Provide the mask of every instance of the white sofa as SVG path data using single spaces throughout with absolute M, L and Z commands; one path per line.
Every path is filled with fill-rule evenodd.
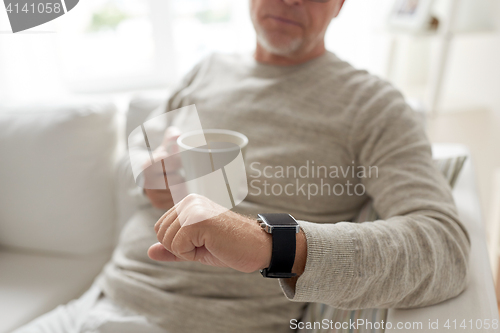
M 500 332 L 500 321 L 498 328 L 494 329 L 491 325 L 493 320 L 499 320 L 497 302 L 487 248 L 484 222 L 482 217 L 475 179 L 473 164 L 470 157 L 466 162 L 454 188 L 453 195 L 459 211 L 460 218 L 469 232 L 471 243 L 471 248 L 469 264 L 471 273 L 469 284 L 466 290 L 457 297 L 433 306 L 424 308 L 407 310 L 393 309 L 389 310 L 387 320 L 393 323 L 401 322 L 406 323 L 423 322 L 423 330 L 417 328 L 405 329 L 404 332 L 415 332 L 429 331 L 429 324 L 438 321 L 439 327 L 438 332 Z M 433 155 L 437 157 L 444 157 L 462 155 L 471 155 L 465 146 L 454 144 L 434 144 L 433 149 Z M 465 318 L 467 328 L 460 327 Z M 490 328 L 485 328 L 486 320 L 490 322 Z M 449 329 L 444 326 L 449 319 Z M 456 327 L 453 321 L 456 320 Z M 470 320 L 472 320 L 472 330 Z
M 109 259 L 117 235 L 114 169 L 118 146 L 119 120 L 116 106 L 112 103 L 100 101 L 77 101 L 53 103 L 49 101 L 23 105 L 0 105 L 0 151 L 1 155 L 0 178 L 0 332 L 8 332 L 84 292 Z
M 126 134 L 145 120 L 147 115 L 164 101 L 156 98 L 134 99 L 130 105 L 127 120 L 113 103 L 98 101 L 73 101 L 69 103 L 50 103 L 22 106 L 0 106 L 0 150 L 2 162 L 0 169 L 0 333 L 8 332 L 57 306 L 79 296 L 91 283 L 109 257 L 121 226 L 134 210 L 129 201 L 130 189 L 121 178 L 130 176 L 130 171 L 115 168 L 117 159 L 126 153 L 124 148 Z M 498 320 L 496 301 L 486 247 L 484 231 L 470 159 L 459 179 L 454 193 L 461 216 L 470 233 L 472 242 L 471 265 L 471 279 L 468 289 L 458 297 L 432 307 L 412 310 L 390 310 L 387 320 L 393 322 L 423 322 L 424 330 L 429 321 L 440 320 L 440 325 L 448 319 L 481 319 Z M 440 156 L 467 151 L 464 147 L 453 145 L 435 146 L 435 153 Z M 495 332 L 492 328 L 466 331 Z M 405 332 L 423 331 L 409 329 Z

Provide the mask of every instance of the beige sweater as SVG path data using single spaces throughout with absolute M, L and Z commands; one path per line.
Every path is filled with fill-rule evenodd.
M 287 212 L 298 218 L 307 238 L 307 262 L 304 274 L 298 279 L 295 292 L 280 281 L 261 277 L 259 273 L 248 274 L 186 262 L 178 263 L 153 262 L 146 255 L 147 248 L 157 240 L 152 227 L 162 212 L 150 207 L 141 208 L 124 229 L 113 259 L 106 268 L 100 282 L 106 294 L 117 302 L 149 317 L 170 332 L 232 332 L 290 332 L 289 319 L 300 317 L 305 302 L 323 302 L 339 308 L 395 307 L 404 308 L 430 305 L 458 295 L 466 287 L 469 244 L 467 233 L 459 222 L 449 186 L 432 162 L 430 147 L 422 126 L 399 92 L 382 80 L 354 68 L 331 53 L 299 66 L 279 67 L 259 64 L 249 56 L 215 55 L 202 62 L 190 73 L 168 101 L 169 110 L 196 103 L 204 128 L 222 128 L 243 132 L 249 139 L 246 161 L 250 195 L 235 211 L 250 215 L 269 212 Z M 369 197 L 373 198 L 375 208 L 383 220 L 358 224 L 350 222 Z M 181 128 L 187 124 L 172 122 Z

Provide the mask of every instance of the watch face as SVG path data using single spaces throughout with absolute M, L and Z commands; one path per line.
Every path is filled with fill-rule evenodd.
M 292 217 L 288 214 L 258 214 L 259 217 L 265 222 L 270 225 L 275 226 L 297 226 L 297 223 L 293 217 Z

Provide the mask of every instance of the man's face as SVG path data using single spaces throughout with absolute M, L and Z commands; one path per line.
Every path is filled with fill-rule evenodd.
M 325 2 L 324 0 L 313 1 L 307 0 L 250 0 L 250 9 L 252 21 L 256 30 L 258 41 L 263 48 L 272 53 L 283 56 L 288 56 L 307 52 L 323 41 L 326 30 L 331 20 L 338 15 L 344 0 L 330 0 Z

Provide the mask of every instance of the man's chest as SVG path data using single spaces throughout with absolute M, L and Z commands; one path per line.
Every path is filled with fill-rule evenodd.
M 306 109 L 286 102 L 280 105 L 271 103 L 263 103 L 257 100 L 252 103 L 208 103 L 203 100 L 196 104 L 203 129 L 227 129 L 240 132 L 249 138 L 245 159 L 249 190 L 247 200 L 257 203 L 268 204 L 286 209 L 291 208 L 308 213 L 328 214 L 356 207 L 365 199 L 360 177 L 360 170 L 356 165 L 355 158 L 350 150 L 348 125 L 341 118 L 331 114 L 328 116 L 320 110 L 312 108 Z M 182 128 L 184 124 L 176 124 Z

